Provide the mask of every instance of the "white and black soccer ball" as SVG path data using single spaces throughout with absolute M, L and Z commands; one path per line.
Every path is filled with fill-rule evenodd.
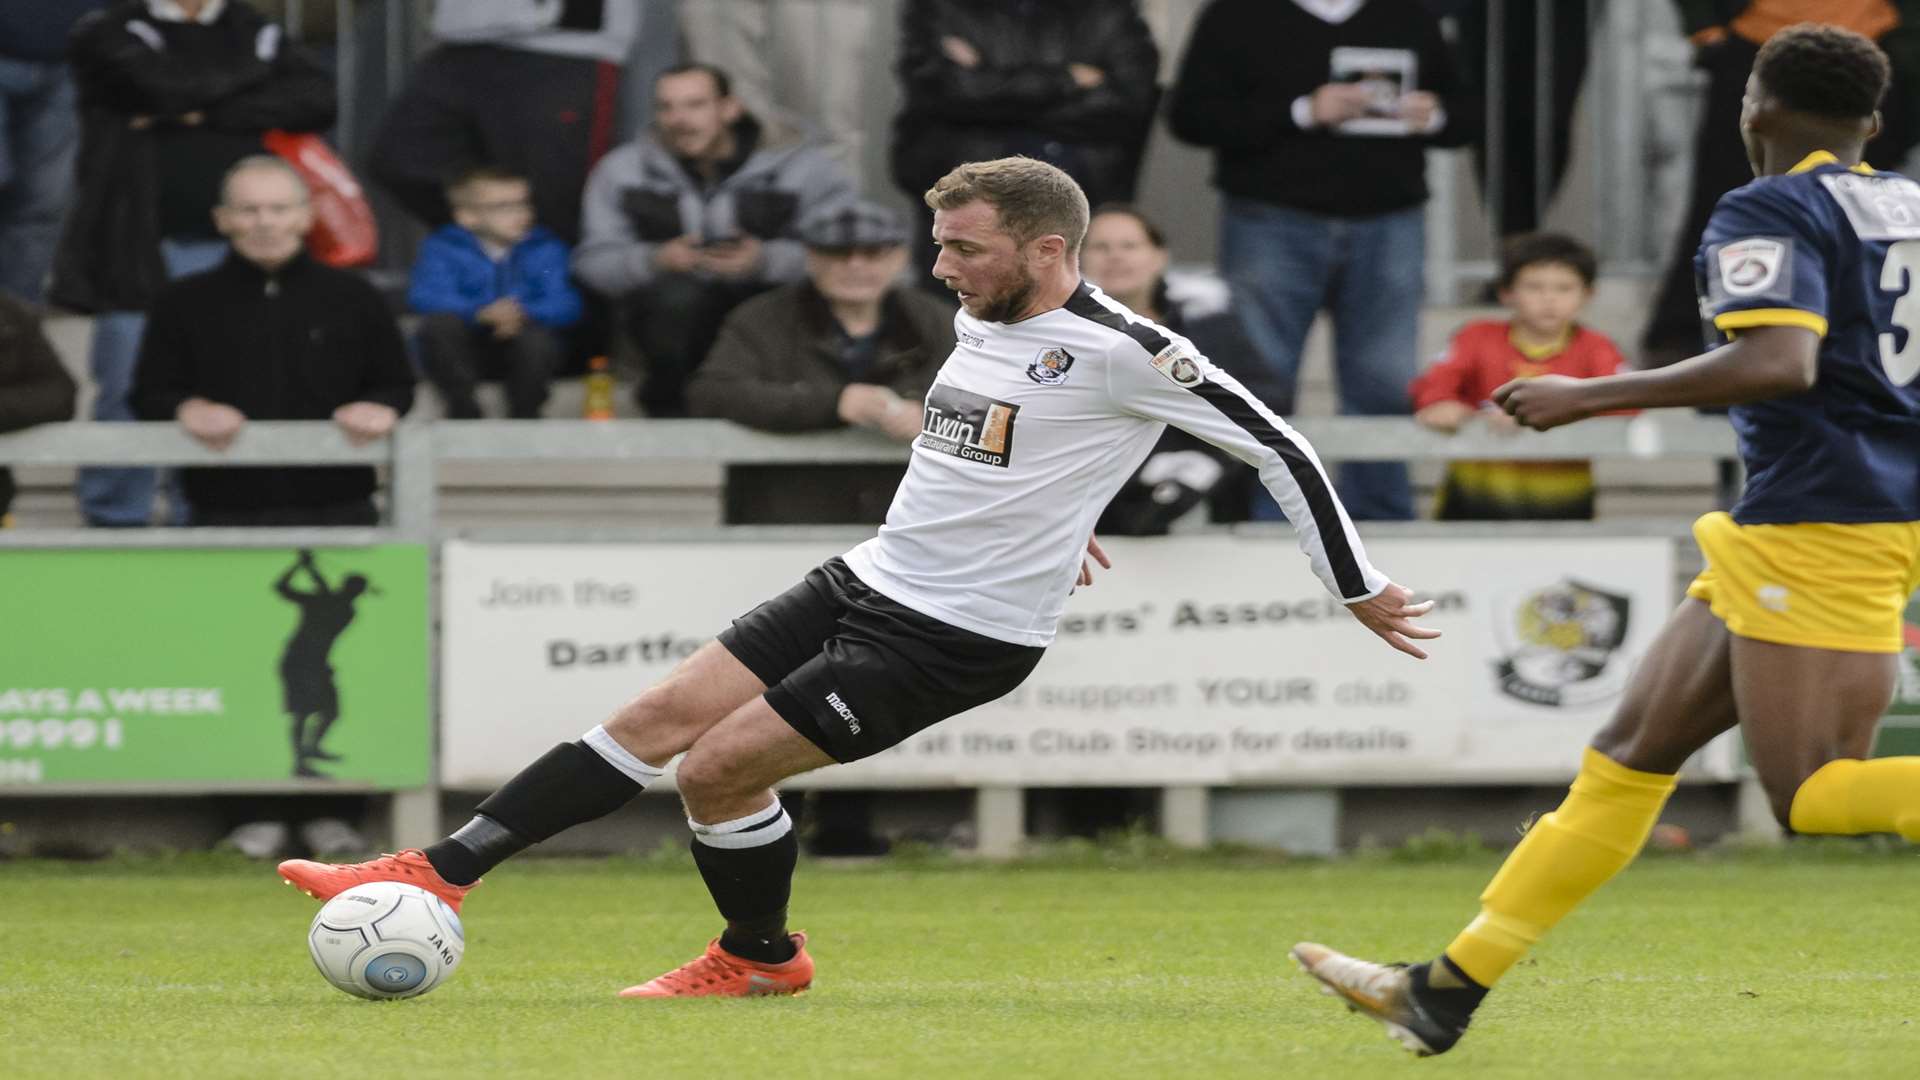
M 349 888 L 325 903 L 313 920 L 308 935 L 309 952 L 317 968 L 335 988 L 366 999 L 387 1000 L 415 997 L 431 990 L 451 976 L 464 954 L 464 931 L 458 915 L 441 899 L 420 887 L 395 882 L 375 882 Z

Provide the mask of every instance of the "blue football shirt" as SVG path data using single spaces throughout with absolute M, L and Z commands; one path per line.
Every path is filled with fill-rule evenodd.
M 1722 197 L 1709 222 L 1694 262 L 1704 316 L 1715 344 L 1753 326 L 1802 326 L 1820 335 L 1817 383 L 1807 391 L 1729 410 L 1749 479 L 1732 515 L 1739 524 L 1920 521 L 1920 280 L 1920 183 L 1898 174 L 1841 166 L 1833 155 L 1820 151 L 1784 175 L 1761 178 Z

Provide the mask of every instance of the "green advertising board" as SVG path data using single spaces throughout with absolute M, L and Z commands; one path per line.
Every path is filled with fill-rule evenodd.
M 334 781 L 396 789 L 420 785 L 430 778 L 427 550 L 418 544 L 332 549 L 0 550 L 0 759 L 0 791 L 69 782 L 175 783 L 309 780 L 318 788 Z

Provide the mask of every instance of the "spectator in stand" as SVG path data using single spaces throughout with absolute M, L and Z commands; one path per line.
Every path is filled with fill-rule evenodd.
M 43 297 L 65 208 L 71 194 L 79 135 L 77 100 L 72 78 L 64 62 L 69 31 L 79 18 L 105 5 L 108 0 L 43 0 L 37 3 L 0 4 L 0 250 L 8 254 L 0 263 L 0 290 L 38 304 Z
M 818 211 L 802 223 L 807 278 L 748 300 L 729 314 L 713 349 L 687 389 L 693 415 L 722 418 L 766 431 L 793 432 L 862 426 L 904 443 L 917 437 L 922 428 L 924 394 L 954 345 L 952 308 L 899 280 L 907 259 L 908 232 L 894 213 L 874 204 L 862 202 Z M 880 523 L 904 472 L 904 465 L 734 467 L 729 473 L 726 516 L 729 523 Z
M 76 385 L 42 330 L 35 307 L 0 290 L 0 435 L 38 424 L 71 420 L 75 411 Z M 0 529 L 12 526 L 10 510 L 15 491 L 12 473 L 0 465 Z
M 1511 317 L 1472 322 L 1457 332 L 1446 355 L 1415 379 L 1410 389 L 1419 424 L 1451 434 L 1476 419 L 1495 432 L 1511 435 L 1519 430 L 1517 422 L 1490 402 L 1493 390 L 1511 380 L 1549 374 L 1586 378 L 1612 374 L 1624 364 L 1620 352 L 1605 335 L 1578 324 L 1577 317 L 1592 295 L 1597 263 L 1592 250 L 1568 236 L 1540 233 L 1514 236 L 1503 247 L 1498 297 Z M 1436 518 L 1450 520 L 1591 519 L 1595 510 L 1591 465 L 1584 461 L 1457 461 L 1450 464 L 1436 507 Z
M 128 396 L 148 305 L 168 279 L 208 269 L 224 255 L 212 217 L 223 175 L 235 162 L 262 151 L 262 137 L 270 128 L 309 133 L 327 128 L 334 118 L 335 92 L 332 77 L 288 44 L 279 29 L 246 4 L 220 0 L 128 0 L 88 16 L 74 27 L 69 54 L 80 96 L 83 124 L 76 188 L 56 255 L 50 297 L 59 306 L 95 314 L 89 367 L 97 389 L 92 417 L 108 422 L 134 419 Z M 152 469 L 92 468 L 81 470 L 76 487 L 87 522 L 104 526 L 142 526 L 150 519 L 156 475 Z M 170 496 L 172 520 L 184 523 L 184 506 Z
M 686 54 L 729 71 L 735 94 L 747 109 L 764 118 L 788 118 L 797 107 L 805 110 L 804 122 L 818 126 L 831 154 L 844 171 L 859 173 L 871 135 L 866 74 L 873 55 L 887 46 L 875 29 L 891 12 L 870 0 L 810 0 L 804 4 L 781 0 L 654 0 L 677 7 Z M 817 62 L 812 58 L 829 55 L 833 63 Z M 795 117 L 787 122 L 797 127 L 801 118 Z
M 216 268 L 169 284 L 155 301 L 140 357 L 132 401 L 142 420 L 176 419 L 189 435 L 213 449 L 224 449 L 240 436 L 247 421 L 332 419 L 355 444 L 385 437 L 413 401 L 413 379 L 398 326 L 379 293 L 358 275 L 316 263 L 305 252 L 305 237 L 313 222 L 307 190 L 297 172 L 276 156 L 245 157 L 227 173 L 216 218 L 232 249 Z M 375 525 L 380 518 L 371 498 L 376 483 L 372 467 L 252 467 L 185 469 L 182 481 L 196 524 L 214 526 Z
M 1019 154 L 1053 163 L 1080 182 L 1092 205 L 1131 199 L 1157 102 L 1158 48 L 1132 0 L 907 0 L 902 13 L 898 70 L 905 105 L 895 122 L 891 152 L 892 178 L 918 207 L 923 193 L 958 163 Z M 930 238 L 932 211 L 923 209 L 915 243 L 915 269 L 928 289 L 943 291 L 938 280 L 926 276 L 936 254 Z
M 536 218 L 571 245 L 580 239 L 581 194 L 589 171 L 614 144 L 621 68 L 641 24 L 641 0 L 555 3 L 550 0 L 441 0 L 433 6 L 432 33 L 437 45 L 417 61 L 400 93 L 386 109 L 368 159 L 371 176 L 416 217 L 433 227 L 453 220 L 445 182 L 486 164 L 529 178 Z
M 1461 145 L 1475 135 L 1476 110 L 1462 98 L 1437 20 L 1416 0 L 1213 0 L 1198 17 L 1170 105 L 1174 134 L 1215 151 L 1214 183 L 1223 194 L 1221 268 L 1245 302 L 1248 330 L 1285 393 L 1270 405 L 1291 412 L 1303 345 L 1316 314 L 1331 311 L 1341 412 L 1358 415 L 1407 415 L 1406 389 L 1415 372 L 1424 265 L 1425 147 Z M 1354 519 L 1404 519 L 1412 516 L 1412 497 L 1403 463 L 1344 463 L 1337 484 Z M 1279 514 L 1268 501 L 1263 516 Z
M 1697 354 L 1702 347 L 1702 328 L 1693 263 L 1708 219 L 1722 195 L 1755 179 L 1738 124 L 1748 79 L 1760 46 L 1780 30 L 1802 21 L 1837 25 L 1875 39 L 1889 57 L 1893 80 L 1882 106 L 1880 133 L 1866 145 L 1867 160 L 1896 168 L 1920 138 L 1920 110 L 1913 99 L 1920 90 L 1920 0 L 1753 0 L 1675 0 L 1683 27 L 1694 47 L 1694 65 L 1708 77 L 1694 144 L 1691 194 L 1642 338 L 1642 367 L 1660 367 Z
M 1190 340 L 1197 350 L 1264 399 L 1271 391 L 1270 378 L 1248 339 L 1227 284 L 1213 275 L 1188 273 L 1168 276 L 1169 250 L 1162 230 L 1139 210 L 1127 204 L 1113 203 L 1094 208 L 1081 256 L 1084 277 L 1131 310 Z M 1245 520 L 1246 487 L 1232 483 L 1242 470 L 1229 470 L 1224 452 L 1184 432 L 1169 427 L 1136 474 L 1107 507 L 1095 532 L 1116 535 L 1162 535 L 1178 519 L 1213 494 L 1237 494 L 1239 506 L 1216 506 L 1219 519 Z
M 691 64 L 668 69 L 656 81 L 653 131 L 609 153 L 589 177 L 584 206 L 584 238 L 573 257 L 574 272 L 594 290 L 625 305 L 627 322 L 648 366 L 637 397 L 648 416 L 685 415 L 685 382 L 711 348 L 723 320 L 737 304 L 770 288 L 802 279 L 806 257 L 797 230 L 799 221 L 818 210 L 852 201 L 856 187 L 819 144 L 767 129 L 732 96 L 727 74 L 711 65 Z
M 1502 143 L 1498 162 L 1492 159 L 1489 145 L 1497 135 L 1488 129 L 1473 148 L 1483 201 L 1496 239 L 1537 230 L 1566 176 L 1573 152 L 1573 118 L 1588 65 L 1594 28 L 1605 21 L 1605 0 L 1587 0 L 1572 6 L 1518 2 L 1494 5 L 1488 0 L 1426 0 L 1440 16 L 1457 15 L 1457 53 L 1463 82 L 1473 87 L 1474 109 L 1492 108 Z M 1539 112 L 1545 109 L 1549 135 L 1544 163 L 1540 159 Z M 1488 102 L 1486 80 L 1493 64 L 1503 82 Z M 1544 71 L 1540 36 L 1547 36 Z M 1545 94 L 1538 92 L 1544 78 Z
M 1169 273 L 1170 253 L 1163 230 L 1140 209 L 1125 203 L 1111 203 L 1094 207 L 1081 257 L 1085 278 L 1131 310 L 1189 339 L 1207 358 L 1251 388 L 1263 389 L 1269 377 L 1234 309 L 1238 306 L 1227 282 L 1211 273 L 1191 271 Z
M 484 376 L 504 379 L 511 418 L 538 419 L 564 352 L 558 333 L 581 318 L 581 300 L 568 278 L 569 248 L 554 233 L 535 224 L 528 180 L 498 167 L 471 171 L 448 188 L 456 222 L 438 229 L 424 244 L 411 276 L 408 306 L 422 317 L 418 334 L 422 364 L 451 419 L 478 419 L 481 414 L 474 390 Z

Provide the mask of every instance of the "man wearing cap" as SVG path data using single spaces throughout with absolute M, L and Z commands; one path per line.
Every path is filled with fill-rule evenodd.
M 802 219 L 799 229 L 805 248 L 806 279 L 747 300 L 728 315 L 714 347 L 689 384 L 688 397 L 692 415 L 728 419 L 763 431 L 798 432 L 851 426 L 869 428 L 905 443 L 921 432 L 923 395 L 954 345 L 951 307 L 922 291 L 901 286 L 899 279 L 907 260 L 907 232 L 896 214 L 872 203 L 858 202 L 820 210 Z M 728 481 L 727 520 L 879 523 L 905 466 L 777 466 L 733 469 Z

